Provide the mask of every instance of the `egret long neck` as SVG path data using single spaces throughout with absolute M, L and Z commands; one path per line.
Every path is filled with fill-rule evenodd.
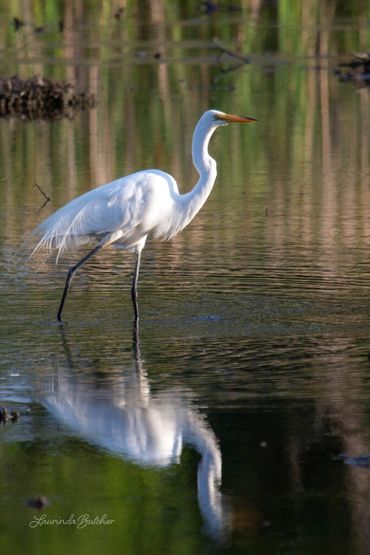
M 200 120 L 197 125 L 194 132 L 192 144 L 192 153 L 193 163 L 199 175 L 199 179 L 197 183 L 191 191 L 181 196 L 181 201 L 183 220 L 182 229 L 191 221 L 202 207 L 209 195 L 214 185 L 217 174 L 216 163 L 214 159 L 208 154 L 208 145 L 211 137 L 217 127 L 214 125 L 210 126 L 209 122 Z

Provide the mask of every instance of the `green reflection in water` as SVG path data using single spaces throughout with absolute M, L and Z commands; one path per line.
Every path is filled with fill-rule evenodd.
M 189 453 L 185 453 L 181 465 L 164 472 L 141 468 L 101 453 L 76 440 L 61 440 L 60 434 L 58 442 L 37 440 L 4 445 L 2 449 L 2 467 L 4 477 L 18 476 L 17 480 L 2 487 L 2 549 L 22 550 L 28 544 L 31 551 L 62 553 L 70 546 L 85 554 L 109 546 L 115 546 L 127 553 L 157 553 L 161 552 L 180 553 L 184 547 L 188 553 L 199 553 L 202 549 L 202 539 L 188 532 L 202 526 L 200 516 L 194 510 L 194 484 L 189 483 L 189 470 L 196 475 L 195 458 Z M 89 525 L 83 528 L 78 525 L 59 524 L 41 525 L 31 528 L 29 524 L 46 514 L 47 519 L 59 518 L 67 520 L 74 514 L 76 521 L 86 514 L 92 520 L 97 516 L 107 515 L 106 520 L 114 520 L 111 524 Z M 41 492 L 48 492 L 50 506 L 38 511 L 25 505 L 27 494 L 37 495 Z M 18 508 L 16 514 L 12 510 L 15 504 Z

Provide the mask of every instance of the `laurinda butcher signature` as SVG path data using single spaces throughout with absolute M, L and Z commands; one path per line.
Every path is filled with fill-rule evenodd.
M 34 515 L 33 519 L 29 523 L 29 528 L 35 528 L 45 526 L 58 526 L 62 525 L 69 526 L 73 526 L 78 529 L 82 529 L 88 526 L 107 525 L 113 524 L 116 520 L 108 518 L 107 514 L 92 516 L 89 514 L 82 514 L 77 516 L 73 514 L 66 518 L 60 517 L 52 518 L 48 518 L 45 513 L 40 515 Z

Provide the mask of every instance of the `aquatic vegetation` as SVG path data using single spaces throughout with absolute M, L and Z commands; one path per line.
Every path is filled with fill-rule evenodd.
M 340 63 L 338 67 L 335 70 L 335 74 L 341 82 L 351 82 L 360 87 L 370 86 L 370 52 L 365 52 L 363 53 L 353 53 L 353 59 L 349 62 Z
M 52 120 L 67 117 L 71 118 L 79 111 L 96 106 L 96 100 L 93 94 L 84 92 L 78 92 L 72 83 L 65 81 L 52 80 L 44 77 L 36 76 L 24 80 L 15 75 L 8 78 L 0 78 L 0 117 L 17 117 L 28 120 L 43 119 Z

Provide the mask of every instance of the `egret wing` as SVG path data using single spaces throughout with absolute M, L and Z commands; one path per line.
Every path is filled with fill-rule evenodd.
M 87 192 L 73 200 L 58 210 L 38 226 L 36 233 L 41 234 L 41 238 L 34 252 L 43 247 L 50 250 L 57 249 L 60 253 L 70 247 L 76 246 L 94 238 L 100 239 L 111 234 L 121 231 L 121 237 L 139 224 L 144 205 L 143 199 L 145 193 L 136 173 L 131 176 L 122 178 Z

